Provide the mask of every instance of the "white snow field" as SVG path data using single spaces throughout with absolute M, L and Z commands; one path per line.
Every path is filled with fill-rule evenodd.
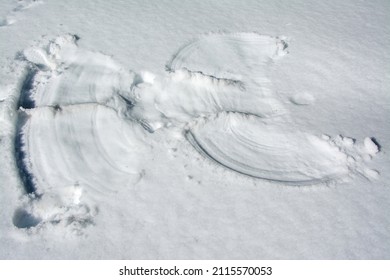
M 1 0 L 0 5 L 0 189 L 0 259 L 390 259 L 390 159 L 387 154 L 390 143 L 388 124 L 390 109 L 389 87 L 390 71 L 390 1 L 235 1 L 101 1 L 59 1 Z

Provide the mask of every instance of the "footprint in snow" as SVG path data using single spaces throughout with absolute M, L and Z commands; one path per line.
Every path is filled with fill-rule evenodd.
M 44 3 L 42 2 L 44 1 L 32 0 L 19 0 L 16 7 L 11 10 L 5 18 L 1 19 L 0 20 L 0 28 L 3 27 L 9 26 L 17 22 L 17 18 L 18 18 L 20 13 L 24 11 L 37 6 Z

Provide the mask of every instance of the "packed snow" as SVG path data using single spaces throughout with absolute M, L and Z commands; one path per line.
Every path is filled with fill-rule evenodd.
M 315 1 L 112 1 L 6 1 L 0 4 L 0 30 L 1 68 L 0 97 L 1 211 L 0 259 L 211 259 L 374 259 L 390 257 L 390 225 L 389 160 L 386 154 L 390 136 L 386 125 L 390 110 L 388 91 L 390 52 L 384 47 L 390 43 L 390 30 L 385 23 L 390 17 L 390 5 L 385 1 L 329 1 L 322 3 Z

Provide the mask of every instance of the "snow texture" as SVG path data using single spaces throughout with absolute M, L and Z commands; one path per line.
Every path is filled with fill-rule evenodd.
M 170 3 L 165 5 L 136 2 L 109 4 L 97 0 L 94 6 L 73 0 L 69 3 L 32 1 L 7 2 L 0 17 L 0 39 L 16 32 L 24 33 L 19 37 L 8 39 L 21 49 L 17 51 L 2 40 L 0 47 L 4 52 L 1 71 L 0 128 L 2 208 L 0 247 L 0 258 L 378 258 L 390 258 L 390 219 L 385 215 L 389 200 L 386 148 L 390 138 L 384 127 L 390 107 L 383 84 L 386 74 L 381 67 L 390 55 L 383 47 L 390 30 L 376 25 L 386 16 L 380 7 L 388 5 L 379 1 L 376 5 L 332 2 L 306 5 L 281 1 L 275 3 L 246 1 L 244 6 L 237 1 L 214 1 L 210 7 L 201 2 Z M 364 18 L 374 33 L 363 33 L 366 42 L 356 43 L 353 35 Z M 347 7 L 349 11 L 331 29 L 323 30 L 322 24 L 329 25 L 340 9 Z M 147 11 L 146 18 L 157 16 L 164 19 L 145 21 L 134 10 L 133 19 L 123 11 L 133 9 Z M 193 12 L 204 10 L 198 27 L 192 28 Z M 79 19 L 85 11 L 92 12 L 87 29 Z M 374 74 L 365 77 L 354 63 L 361 63 Z M 268 24 L 266 20 L 281 12 L 285 12 L 285 18 Z M 174 20 L 183 9 L 187 12 L 187 17 Z M 230 17 L 235 18 L 235 27 L 225 20 Z M 99 31 L 102 41 L 96 41 L 95 31 Z M 217 9 L 223 16 L 210 17 Z M 167 44 L 157 43 L 157 38 L 166 40 Z M 61 25 L 59 35 L 53 24 Z

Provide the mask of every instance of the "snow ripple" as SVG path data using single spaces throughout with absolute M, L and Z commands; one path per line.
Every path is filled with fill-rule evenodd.
M 199 122 L 187 132 L 187 138 L 200 153 L 227 168 L 256 178 L 296 185 L 316 184 L 344 176 L 348 173 L 347 155 L 339 150 L 339 148 L 320 138 L 309 134 L 290 130 L 286 127 L 281 128 L 257 117 L 238 113 L 222 113 L 205 121 Z
M 78 232 L 81 227 L 93 224 L 93 216 L 98 212 L 84 196 L 85 193 L 103 195 L 114 192 L 135 182 L 139 177 L 138 159 L 146 152 L 143 129 L 134 121 L 125 117 L 125 113 L 132 105 L 130 93 L 134 75 L 122 68 L 109 57 L 99 53 L 81 50 L 76 46 L 76 36 L 69 35 L 58 38 L 45 47 L 31 47 L 23 52 L 23 56 L 31 63 L 24 78 L 20 92 L 17 132 L 15 139 L 15 152 L 18 168 L 28 196 L 28 202 L 23 202 L 24 206 L 16 211 L 13 219 L 15 226 L 22 228 L 41 227 L 45 225 L 62 224 L 69 226 Z

